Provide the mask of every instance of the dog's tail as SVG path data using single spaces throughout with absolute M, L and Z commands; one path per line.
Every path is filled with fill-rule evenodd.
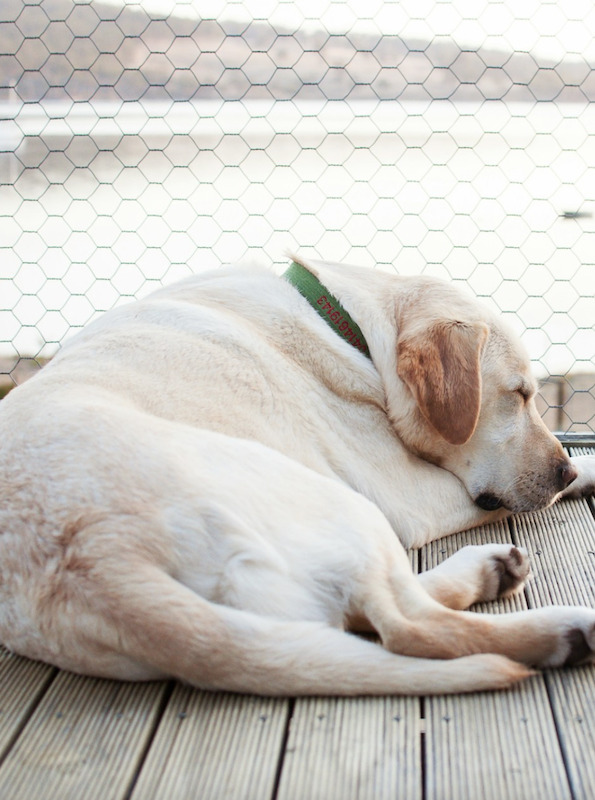
M 102 636 L 101 648 L 109 647 L 110 677 L 127 678 L 126 664 L 142 665 L 149 677 L 173 676 L 200 688 L 281 696 L 318 695 L 438 694 L 506 688 L 533 673 L 526 667 L 497 654 L 478 654 L 451 660 L 421 659 L 392 654 L 378 644 L 318 623 L 285 621 L 261 616 L 208 602 L 157 568 L 151 567 L 140 575 L 128 575 L 124 596 L 120 580 L 117 592 L 101 592 L 100 606 L 110 597 L 102 611 L 102 620 L 109 619 L 109 642 Z M 137 677 L 135 670 L 128 677 Z

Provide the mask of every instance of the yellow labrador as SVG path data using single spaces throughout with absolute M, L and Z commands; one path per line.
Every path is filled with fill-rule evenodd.
M 588 661 L 595 647 L 595 610 L 559 607 L 506 615 L 483 615 L 464 611 L 471 603 L 521 589 L 528 572 L 526 556 L 510 544 L 464 549 L 440 567 L 417 578 L 412 574 L 404 548 L 502 516 L 547 506 L 565 492 L 587 493 L 595 484 L 595 458 L 571 463 L 537 415 L 527 356 L 499 319 L 451 285 L 434 280 L 318 263 L 295 262 L 284 278 L 259 270 L 231 268 L 197 276 L 104 315 L 72 339 L 39 375 L 12 392 L 0 405 L 0 641 L 16 652 L 80 672 L 124 679 L 179 678 L 200 687 L 272 694 L 438 693 L 504 687 L 530 673 L 529 669 Z M 368 626 L 379 633 L 383 647 L 344 631 L 351 627 Z

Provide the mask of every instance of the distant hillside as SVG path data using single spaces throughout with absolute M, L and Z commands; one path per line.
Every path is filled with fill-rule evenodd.
M 21 384 L 31 377 L 48 362 L 48 358 L 41 358 L 37 359 L 25 357 L 21 358 L 14 357 L 14 358 L 0 356 L 0 399 L 2 398 L 17 385 Z
M 322 29 L 295 32 L 275 30 L 266 22 L 241 23 L 191 20 L 174 14 L 166 18 L 153 17 L 139 5 L 119 7 L 96 2 L 78 5 L 69 0 L 28 5 L 19 0 L 3 0 L 0 29 L 0 99 L 19 97 L 25 102 L 72 99 L 76 101 L 97 100 L 240 98 L 422 99 L 437 98 L 577 101 L 595 100 L 595 84 L 592 67 L 579 60 L 538 62 L 529 54 L 472 48 L 464 49 L 448 38 L 420 41 L 358 33 L 331 35 Z

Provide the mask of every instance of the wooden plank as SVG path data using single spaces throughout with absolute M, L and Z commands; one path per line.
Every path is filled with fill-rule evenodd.
M 232 800 L 262 800 L 273 796 L 278 764 L 285 736 L 290 701 L 241 695 L 203 692 L 177 684 L 168 704 L 132 795 L 135 800 L 204 798 L 210 800 L 225 798 Z
M 561 502 L 550 510 L 512 521 L 520 542 L 529 549 L 537 566 L 535 579 L 528 587 L 527 595 L 531 605 L 545 605 L 553 603 L 595 606 L 595 523 L 589 503 L 585 500 Z M 578 669 L 548 672 L 547 685 L 574 798 L 578 800 L 591 800 L 595 795 L 595 763 L 593 757 L 595 750 L 595 670 L 591 667 Z
M 16 738 L 43 693 L 56 673 L 55 669 L 45 664 L 17 656 L 0 646 L 0 760 Z
M 297 701 L 291 723 L 277 800 L 329 800 L 334 797 L 343 800 L 393 800 L 399 798 L 414 800 L 422 797 L 421 732 L 418 698 L 385 697 L 381 698 L 310 698 Z
M 560 800 L 571 797 L 543 679 L 538 677 L 509 692 L 494 694 L 486 693 L 428 699 L 427 714 L 426 798 L 439 800 L 509 800 L 513 798 Z
M 515 543 L 506 521 L 489 524 L 439 539 L 432 542 L 420 549 L 421 570 L 425 571 L 434 567 L 463 547 L 470 544 L 475 545 L 481 545 L 493 543 Z M 497 607 L 497 604 L 489 604 L 489 608 Z
M 595 750 L 595 685 L 592 666 L 565 671 L 552 672 L 547 678 L 552 707 L 557 721 L 561 745 L 566 761 L 574 799 L 579 800 L 591 800 L 595 795 L 595 765 L 593 757 Z
M 543 676 L 537 676 L 511 691 L 431 698 L 426 699 L 426 800 L 507 800 L 511 798 L 560 800 L 571 797 L 562 754 L 559 747 L 555 722 L 550 708 L 546 684 Z M 497 523 L 433 542 L 422 550 L 422 568 L 430 568 L 464 545 L 512 541 L 507 523 Z M 500 613 L 527 608 L 523 595 L 494 603 L 477 605 L 477 610 L 486 613 Z
M 377 800 L 400 798 L 415 800 L 422 797 L 421 735 L 420 700 L 416 698 L 392 697 L 376 698 L 303 698 L 295 702 L 276 800 L 329 800 L 336 797 L 342 800 L 373 798 Z M 418 551 L 410 551 L 409 557 L 413 570 L 417 571 Z
M 281 773 L 277 800 L 328 800 L 335 797 L 345 800 L 372 798 L 376 800 L 403 798 L 414 800 L 422 797 L 421 735 L 420 700 L 416 698 L 393 697 L 377 698 L 304 698 L 296 701 Z M 417 571 L 418 551 L 410 551 L 409 557 L 413 570 Z
M 106 800 L 125 797 L 155 725 L 168 684 L 126 683 L 86 678 L 65 672 L 59 672 L 0 768 L 0 796 L 16 800 L 36 798 L 59 798 L 63 800 Z
M 576 604 L 595 605 L 595 522 L 586 500 L 562 501 L 550 509 L 533 514 L 516 517 L 511 520 L 515 537 L 529 551 L 535 577 L 527 586 L 527 598 L 531 607 L 555 604 Z

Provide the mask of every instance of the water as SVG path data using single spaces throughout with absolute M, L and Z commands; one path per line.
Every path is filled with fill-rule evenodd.
M 85 324 L 97 313 L 184 275 L 234 261 L 271 263 L 280 271 L 287 263 L 287 251 L 407 273 L 430 273 L 457 280 L 506 314 L 523 337 L 539 374 L 595 371 L 595 217 L 595 110 L 588 104 L 453 104 L 447 101 L 403 104 L 389 103 L 202 102 L 198 103 L 0 106 L 0 354 L 50 354 L 71 331 Z

